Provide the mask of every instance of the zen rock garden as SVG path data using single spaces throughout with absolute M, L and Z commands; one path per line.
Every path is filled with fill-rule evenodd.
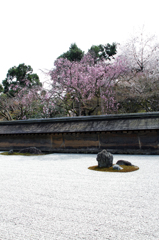
M 117 164 L 113 164 L 113 155 L 105 149 L 103 150 L 97 154 L 97 158 L 96 159 L 98 163 L 98 165 L 89 167 L 88 169 L 92 170 L 108 172 L 130 172 L 138 170 L 139 168 L 138 166 L 134 166 L 131 162 L 124 160 L 119 160 L 115 163 Z M 30 148 L 25 148 L 19 151 L 20 152 L 15 152 L 11 149 L 10 151 L 1 153 L 1 155 L 23 155 L 27 156 L 40 155 L 45 155 L 40 150 L 35 147 L 28 147 Z
M 134 171 L 139 169 L 139 167 L 135 166 L 130 162 L 125 160 L 119 160 L 115 163 L 117 164 L 113 164 L 113 155 L 105 149 L 103 150 L 97 154 L 97 158 L 96 159 L 98 163 L 98 166 L 95 166 L 89 167 L 89 169 L 94 170 L 100 171 L 115 172 L 129 172 Z

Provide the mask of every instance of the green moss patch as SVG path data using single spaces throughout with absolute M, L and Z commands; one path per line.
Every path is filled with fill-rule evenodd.
M 46 155 L 42 153 L 43 154 L 36 154 L 26 153 L 22 153 L 14 152 L 11 154 L 7 152 L 2 152 L 1 154 L 0 152 L 1 155 L 5 155 L 9 156 L 16 155 L 29 156 L 35 156 Z
M 118 170 L 114 170 L 113 167 L 105 168 L 100 168 L 96 165 L 97 166 L 92 166 L 87 169 L 98 171 L 107 172 L 130 172 L 138 170 L 140 168 L 137 166 L 133 166 L 119 165 L 124 169 Z

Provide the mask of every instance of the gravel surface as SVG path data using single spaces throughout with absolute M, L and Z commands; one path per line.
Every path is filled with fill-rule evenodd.
M 78 239 L 95 240 L 148 240 L 159 239 L 159 156 L 129 155 L 114 155 L 114 163 L 118 160 L 122 159 L 127 160 L 135 165 L 139 166 L 140 170 L 129 173 L 115 173 L 101 172 L 88 170 L 88 166 L 97 165 L 96 154 L 52 154 L 43 156 L 6 156 L 0 155 L 0 240 L 74 240 Z

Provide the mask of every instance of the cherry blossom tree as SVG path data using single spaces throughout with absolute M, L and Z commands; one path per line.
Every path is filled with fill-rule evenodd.
M 130 67 L 133 72 L 144 72 L 145 70 L 150 71 L 148 70 L 155 71 L 156 69 L 156 65 L 158 65 L 159 57 L 158 59 L 159 49 L 159 43 L 158 43 L 156 38 L 155 35 L 149 36 L 148 36 L 143 32 L 145 31 L 141 31 L 141 33 L 136 36 L 133 37 L 124 45 L 122 54 L 126 57 Z
M 159 44 L 155 36 L 146 35 L 144 29 L 140 33 L 133 37 L 122 47 L 122 52 L 121 50 L 120 55 L 125 57 L 129 71 L 127 71 L 127 74 L 118 79 L 118 88 L 116 88 L 116 93 L 119 97 L 118 100 L 120 103 L 120 109 L 125 112 L 130 112 L 147 111 L 145 112 L 159 110 L 157 106 L 159 102 L 159 97 L 157 92 L 159 91 L 159 82 L 158 84 L 159 76 Z
M 84 110 L 88 115 L 92 114 L 99 106 L 101 108 L 101 112 L 105 114 L 116 111 L 117 107 L 117 103 L 115 99 L 115 95 L 113 89 L 116 79 L 126 70 L 125 65 L 124 58 L 118 58 L 113 62 L 109 62 L 102 60 L 96 63 L 89 52 L 78 62 L 73 61 L 71 62 L 67 59 L 61 58 L 56 60 L 54 64 L 55 68 L 49 72 L 52 82 L 52 86 L 51 91 L 54 97 L 58 97 L 65 104 L 67 99 L 69 95 L 70 110 L 77 115 L 82 115 Z M 76 110 L 75 104 L 78 104 L 78 113 Z M 95 100 L 93 106 L 90 104 L 92 100 Z

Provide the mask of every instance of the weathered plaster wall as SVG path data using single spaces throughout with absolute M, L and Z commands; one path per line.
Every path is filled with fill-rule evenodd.
M 33 134 L 28 134 L 0 135 L 0 150 L 11 150 L 9 149 L 19 150 L 25 147 L 29 147 L 33 146 L 38 148 L 46 152 L 76 153 L 97 153 L 103 149 L 107 149 L 113 153 L 148 154 L 159 154 L 159 131 L 157 130 L 145 131 L 126 131 L 106 132 L 72 133 Z
M 76 153 L 80 152 L 85 153 L 96 153 L 103 149 L 107 149 L 113 153 L 157 154 L 159 154 L 159 112 L 153 113 L 127 114 L 99 116 L 64 118 L 44 119 L 39 119 L 22 121 L 0 122 L 0 150 L 11 150 L 9 149 L 19 150 L 23 148 L 33 146 L 47 152 L 68 152 Z

